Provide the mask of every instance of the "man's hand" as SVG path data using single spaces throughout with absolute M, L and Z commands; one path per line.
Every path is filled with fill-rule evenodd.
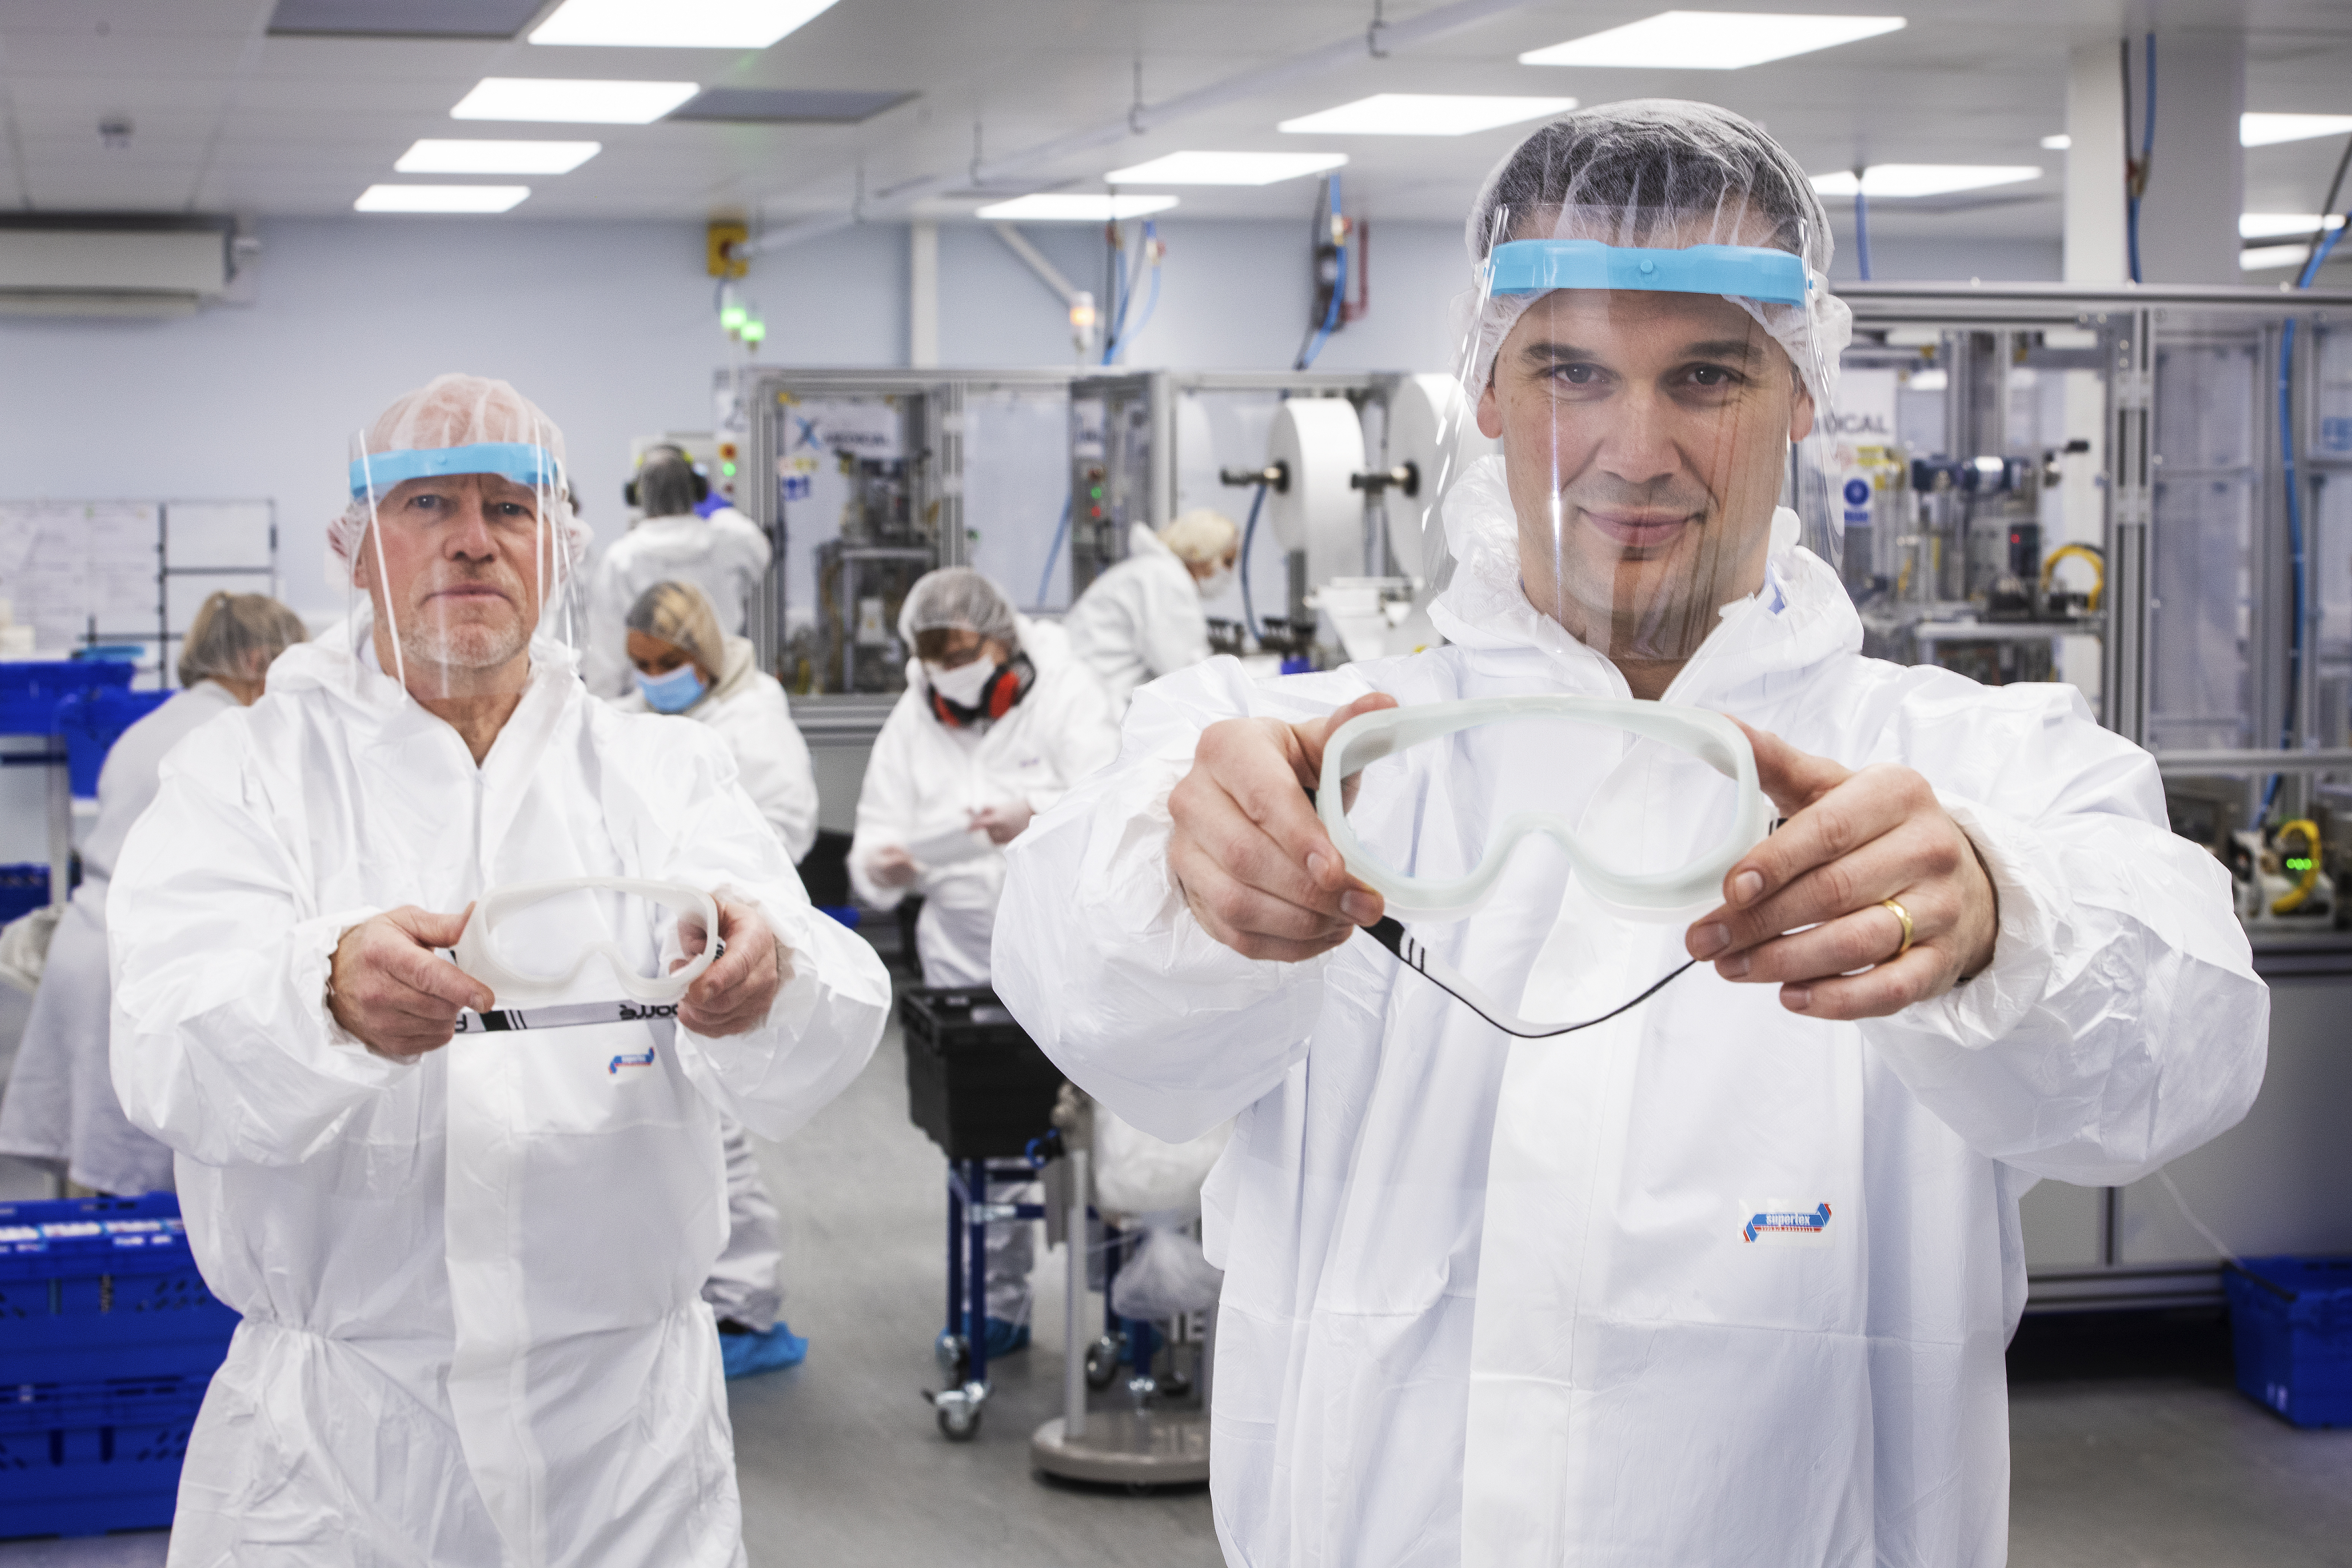
M 1196 919 L 1213 938 L 1249 958 L 1299 962 L 1337 947 L 1357 925 L 1370 925 L 1382 917 L 1382 900 L 1349 877 L 1305 792 L 1318 786 L 1325 744 L 1340 726 L 1360 714 L 1395 706 L 1395 698 L 1378 693 L 1360 698 L 1320 721 L 1297 725 L 1270 719 L 1235 719 L 1213 725 L 1202 733 L 1192 769 L 1175 788 L 1169 802 L 1174 827 L 1168 852 L 1170 868 Z
M 877 849 L 868 862 L 868 876 L 877 884 L 888 889 L 910 885 L 917 878 L 919 868 L 907 849 L 892 844 Z
M 725 951 L 691 985 L 679 1005 L 678 1018 L 687 1027 L 706 1037 L 720 1037 L 747 1032 L 763 1023 L 777 993 L 793 975 L 790 952 L 771 930 L 758 908 L 714 894 Z M 698 921 L 681 919 L 677 931 L 685 955 L 672 968 L 681 967 L 707 947 L 706 933 Z
M 1010 842 L 1026 829 L 1034 815 L 1033 808 L 1024 802 L 1016 801 L 988 805 L 970 813 L 970 825 L 973 829 L 985 832 L 992 843 L 1002 846 Z
M 1810 1016 L 1842 1019 L 1885 1016 L 1952 988 L 1990 963 L 1999 920 L 1995 891 L 1969 841 L 1916 771 L 1885 764 L 1853 772 L 1742 724 L 1753 743 L 1760 784 L 1786 819 L 1780 828 L 1732 868 L 1724 881 L 1725 906 L 1696 921 L 1685 935 L 1687 951 L 1732 981 L 1780 984 L 1783 1006 Z M 1912 916 L 1914 945 L 1898 959 L 1904 926 L 1885 901 L 1892 899 Z
M 331 958 L 328 986 L 330 1008 L 337 1023 L 378 1056 L 406 1062 L 449 1043 L 459 1009 L 487 1010 L 494 1005 L 493 992 L 436 952 L 456 945 L 471 913 L 471 904 L 466 911 L 444 915 L 404 905 L 347 929 L 342 934 Z

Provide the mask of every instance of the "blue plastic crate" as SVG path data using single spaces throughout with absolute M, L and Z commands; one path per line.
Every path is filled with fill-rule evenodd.
M 95 1198 L 0 1205 L 0 1390 L 25 1384 L 84 1384 L 127 1378 L 208 1377 L 223 1360 L 239 1316 L 211 1295 L 194 1263 L 174 1194 L 166 1193 L 134 1198 Z
M 2307 1258 L 2280 1256 L 2242 1259 L 2224 1270 L 2223 1280 L 2230 1305 L 2237 1383 L 2242 1391 L 2300 1427 L 2352 1426 L 2352 1258 Z
M 0 924 L 5 924 L 49 903 L 49 868 L 46 864 L 26 863 L 0 866 Z
M 110 748 L 126 730 L 170 699 L 172 691 L 136 691 L 107 686 L 79 693 L 59 703 L 57 711 L 58 731 L 65 742 L 72 795 L 85 799 L 96 797 L 100 771 Z
M 0 663 L 0 734 L 47 736 L 54 732 L 57 710 L 61 701 L 92 689 L 110 687 L 128 689 L 135 670 L 131 663 L 107 660 L 61 659 Z
M 190 1433 L 208 1383 L 208 1378 L 122 1380 L 100 1384 L 0 1386 L 0 1537 L 94 1535 L 114 1531 L 163 1528 L 171 1524 Z

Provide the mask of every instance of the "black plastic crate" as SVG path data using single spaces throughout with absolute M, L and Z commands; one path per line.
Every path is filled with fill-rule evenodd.
M 1063 1076 L 987 988 L 909 988 L 898 992 L 898 1008 L 907 1060 L 910 1119 L 952 1160 L 1013 1157 L 1048 1131 Z

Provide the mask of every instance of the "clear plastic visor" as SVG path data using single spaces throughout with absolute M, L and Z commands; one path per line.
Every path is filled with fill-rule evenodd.
M 574 594 L 562 526 L 567 481 L 559 463 L 541 442 L 488 443 L 454 447 L 370 451 L 365 431 L 352 437 L 350 457 L 352 506 L 365 514 L 365 526 L 351 561 L 354 634 L 373 626 L 373 654 L 385 672 L 420 698 L 486 697 L 518 690 L 529 680 L 530 639 L 544 629 L 568 640 Z
M 1474 323 L 1464 338 L 1464 388 L 1482 433 L 1499 441 L 1518 533 L 1523 586 L 1532 605 L 1615 661 L 1686 661 L 1717 624 L 1723 607 L 1765 590 L 1777 509 L 1799 494 L 1800 446 L 1815 427 L 1814 384 L 1766 321 L 1799 321 L 1809 281 L 1797 257 L 1764 247 L 1724 245 L 1698 227 L 1699 243 L 1674 245 L 1685 227 L 1661 222 L 1641 246 L 1616 246 L 1576 237 L 1518 238 L 1506 212 L 1482 279 Z M 1754 289 L 1761 298 L 1708 290 L 1728 286 Z

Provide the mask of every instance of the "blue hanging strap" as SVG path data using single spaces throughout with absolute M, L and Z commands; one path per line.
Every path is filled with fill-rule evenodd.
M 1803 260 L 1792 253 L 1769 247 L 1705 245 L 1678 248 L 1621 247 L 1584 239 L 1528 239 L 1496 245 L 1489 257 L 1490 291 L 1497 295 L 1531 294 L 1563 289 L 1666 291 L 1732 296 L 1769 303 L 1803 305 L 1809 288 Z

